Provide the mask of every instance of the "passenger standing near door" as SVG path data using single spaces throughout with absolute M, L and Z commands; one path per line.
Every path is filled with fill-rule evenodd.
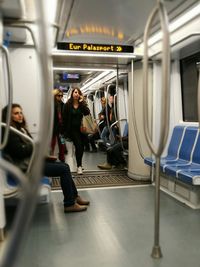
M 111 95 L 109 97 L 109 104 L 108 102 L 106 106 L 101 112 L 101 117 L 105 119 L 105 125 L 101 133 L 101 138 L 104 142 L 105 147 L 107 143 L 110 144 L 111 142 L 110 137 L 110 133 L 109 128 L 116 120 L 114 112 L 114 97 L 115 96 Z M 112 129 L 113 135 L 114 139 L 117 133 L 117 126 L 114 126 Z M 107 123 L 107 118 L 108 120 L 109 126 Z M 108 119 L 107 117 L 108 115 Z
M 65 142 L 63 134 L 63 124 L 62 111 L 64 103 L 62 101 L 63 94 L 62 90 L 58 89 L 54 89 L 53 91 L 54 99 L 54 114 L 53 133 L 51 143 L 51 148 L 50 155 L 54 155 L 55 145 L 56 147 L 56 142 L 57 140 L 59 151 L 59 160 L 63 162 L 65 162 Z
M 99 121 L 98 125 L 100 133 L 100 135 L 103 129 L 106 125 L 107 124 L 106 119 L 106 99 L 107 98 L 103 97 L 101 99 L 101 104 L 102 108 L 99 114 L 98 113 Z
M 81 91 L 78 87 L 74 87 L 72 91 L 70 99 L 67 101 L 63 108 L 63 113 L 64 131 L 65 137 L 69 138 L 73 141 L 75 148 L 75 153 L 77 165 L 77 171 L 78 175 L 83 173 L 82 166 L 82 160 L 84 148 L 84 136 L 81 132 L 80 130 L 81 124 L 82 119 L 84 115 L 89 115 L 90 111 L 84 99 L 83 95 Z

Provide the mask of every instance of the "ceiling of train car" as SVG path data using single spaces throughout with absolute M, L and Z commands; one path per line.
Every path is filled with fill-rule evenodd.
M 148 17 L 155 5 L 157 1 L 153 0 L 144 1 L 138 0 L 128 0 L 124 1 L 118 0 L 103 0 L 99 1 L 91 0 L 86 0 L 82 1 L 78 0 L 63 1 L 63 12 L 60 18 L 61 24 L 60 22 L 59 41 L 72 42 L 81 42 L 107 44 L 134 44 L 135 41 L 142 38 L 145 25 Z M 83 66 L 88 67 L 111 67 L 116 68 L 116 66 L 124 68 L 129 60 L 124 60 L 120 61 L 109 58 L 99 60 L 98 58 L 81 58 L 69 57 L 67 58 L 54 56 L 54 66 L 75 66 L 79 67 Z M 169 0 L 165 2 L 169 16 L 171 20 L 181 12 L 197 1 L 198 0 Z M 83 81 L 87 79 L 87 76 L 83 70 L 82 73 Z M 158 29 L 159 25 L 155 20 L 155 25 L 154 30 Z
M 59 41 L 88 42 L 118 44 L 131 44 L 143 35 L 145 24 L 150 13 L 156 4 L 157 0 L 128 0 L 124 1 L 120 0 L 103 0 L 99 1 L 91 0 L 86 0 L 82 1 L 78 0 L 64 1 L 64 9 L 60 33 L 59 36 Z M 165 3 L 168 13 L 172 19 L 179 13 L 193 3 L 199 1 L 195 0 L 166 0 Z M 64 18 L 65 23 L 62 22 Z
M 120 0 L 103 0 L 99 1 L 95 0 L 57 0 L 57 7 L 54 8 L 55 13 L 55 21 L 59 26 L 60 28 L 58 36 L 58 41 L 73 42 L 82 42 L 106 44 L 134 44 L 134 42 L 142 39 L 144 29 L 148 16 L 156 4 L 157 0 L 128 0 L 124 1 Z M 109 58 L 100 59 L 92 57 L 72 57 L 53 56 L 53 63 L 54 67 L 81 67 L 110 68 L 114 68 L 118 67 L 125 68 L 127 64 L 128 60 L 121 60 Z M 193 4 L 198 2 L 198 0 L 166 0 L 165 2 L 170 19 L 171 20 L 176 16 Z M 34 0 L 25 0 L 26 10 L 28 18 L 35 18 L 33 5 Z M 96 73 L 89 70 L 79 70 L 75 72 L 80 74 L 82 83 L 83 82 Z M 159 23 L 155 22 L 154 32 L 159 28 Z M 55 71 L 55 77 L 60 77 L 57 74 L 64 72 L 61 70 L 59 71 Z

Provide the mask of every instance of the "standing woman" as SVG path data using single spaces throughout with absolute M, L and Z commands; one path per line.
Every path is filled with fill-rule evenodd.
M 90 111 L 84 99 L 83 95 L 81 91 L 78 87 L 74 87 L 72 91 L 70 99 L 66 103 L 63 108 L 63 117 L 64 127 L 65 137 L 67 137 L 71 139 L 72 140 L 75 147 L 75 153 L 77 165 L 77 171 L 78 175 L 83 173 L 82 168 L 82 160 L 84 148 L 84 136 L 81 132 L 80 130 L 81 124 L 82 119 L 84 115 L 89 115 Z
M 54 99 L 54 114 L 53 133 L 51 143 L 51 148 L 50 155 L 54 155 L 54 153 L 56 142 L 57 140 L 59 151 L 59 160 L 63 162 L 65 162 L 65 144 L 63 136 L 63 124 L 62 111 L 64 103 L 62 101 L 63 94 L 62 90 L 58 89 L 54 89 L 53 91 Z

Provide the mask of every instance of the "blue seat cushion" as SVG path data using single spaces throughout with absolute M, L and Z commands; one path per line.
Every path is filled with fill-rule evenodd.
M 171 175 L 175 175 L 176 171 L 177 168 L 181 166 L 188 165 L 192 160 L 192 153 L 194 148 L 195 142 L 198 136 L 198 128 L 196 127 L 187 127 L 185 131 L 184 137 L 182 142 L 178 156 L 178 159 L 172 162 L 168 162 L 162 163 L 161 161 L 161 168 L 163 172 L 166 172 Z M 170 171 L 173 169 L 173 172 Z M 175 170 L 175 174 L 174 172 Z
M 161 164 L 163 165 L 168 163 L 169 162 L 174 161 L 178 158 L 178 154 L 179 150 L 183 137 L 186 127 L 187 126 L 183 126 L 179 125 L 174 127 L 170 141 L 168 148 L 167 156 L 161 158 Z M 144 163 L 152 167 L 155 167 L 155 159 L 150 157 L 147 157 L 144 159 Z
M 19 184 L 18 180 L 11 174 L 9 172 L 7 175 L 7 182 L 9 186 L 14 186 L 12 187 L 17 186 L 19 185 Z M 44 177 L 46 176 L 42 177 L 41 181 L 41 185 L 42 184 L 50 185 L 50 181 L 49 177 Z
M 190 169 L 184 170 L 180 170 L 177 175 L 178 175 L 178 179 L 186 183 L 196 185 L 200 185 L 200 167 L 199 170 L 194 170 Z
M 156 166 L 155 165 L 155 159 L 154 159 L 150 157 L 145 157 L 144 159 L 144 163 L 152 167 Z
M 162 171 L 168 175 L 174 176 L 177 177 L 176 175 L 177 171 L 181 169 L 183 166 L 183 168 L 186 167 L 186 168 L 191 164 L 187 161 L 186 161 L 179 159 L 179 160 L 175 162 L 177 163 L 171 164 L 173 163 L 166 165 L 162 166 Z

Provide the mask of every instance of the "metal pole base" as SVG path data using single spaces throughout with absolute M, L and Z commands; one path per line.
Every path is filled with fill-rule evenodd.
M 151 257 L 157 259 L 161 258 L 162 256 L 162 254 L 160 246 L 154 246 L 152 250 Z

